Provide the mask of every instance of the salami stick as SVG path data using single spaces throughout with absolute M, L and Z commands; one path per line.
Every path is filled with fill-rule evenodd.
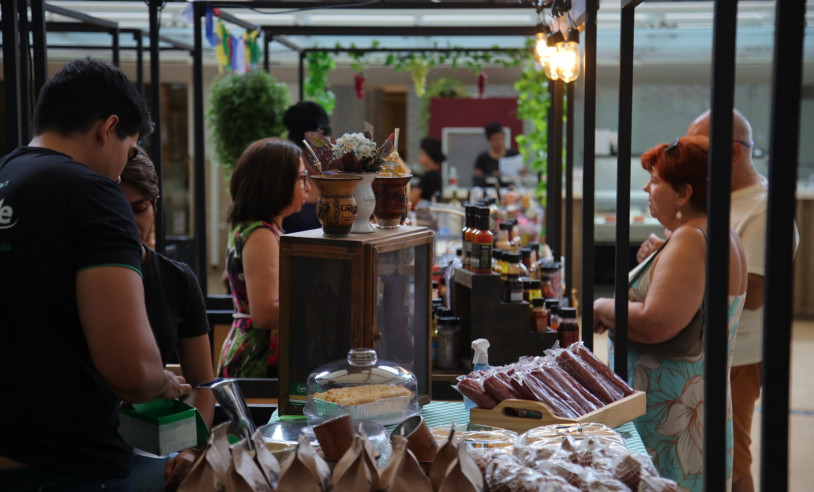
M 544 370 L 535 370 L 530 374 L 539 380 L 557 394 L 565 401 L 570 403 L 579 410 L 580 415 L 596 410 L 598 407 L 590 402 L 575 388 L 570 391 L 557 382 L 558 381 Z
M 537 382 L 532 377 L 526 377 L 524 382 L 535 396 L 535 400 L 543 403 L 547 405 L 555 415 L 567 418 L 577 418 L 580 414 L 569 406 L 566 402 L 560 399 L 555 395 L 544 385 Z
M 620 391 L 625 396 L 633 395 L 633 389 L 623 380 L 581 343 L 573 344 L 568 348 L 603 376 Z
M 586 400 L 597 408 L 604 406 L 602 402 L 567 372 L 554 363 L 550 363 L 546 368 L 551 376 L 565 389 L 572 389 L 582 395 Z
M 488 410 L 494 408 L 499 402 L 485 392 L 484 388 L 474 379 L 467 377 L 458 382 L 457 388 L 460 393 L 468 398 L 480 408 Z
M 568 393 L 561 393 L 547 382 L 542 370 L 534 370 L 524 375 L 527 380 L 529 385 L 533 388 L 541 387 L 545 391 L 546 391 L 556 398 L 567 411 L 577 417 L 578 417 L 586 413 L 574 400 Z
M 586 388 L 605 404 L 611 403 L 617 399 L 611 391 L 602 384 L 599 374 L 589 366 L 583 363 L 570 352 L 566 350 L 562 350 L 556 357 L 558 364 L 562 367 Z
M 520 395 L 508 384 L 500 378 L 494 375 L 490 375 L 485 378 L 483 382 L 483 386 L 485 390 L 491 397 L 500 402 L 506 399 L 522 399 Z

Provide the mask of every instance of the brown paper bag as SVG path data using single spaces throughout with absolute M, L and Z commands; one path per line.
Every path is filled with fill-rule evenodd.
M 433 490 L 438 490 L 446 475 L 450 466 L 457 458 L 458 453 L 457 448 L 454 442 L 455 430 L 453 425 L 450 431 L 447 441 L 439 450 L 434 459 L 430 467 L 430 479 L 432 484 Z
M 432 492 L 432 486 L 430 480 L 424 473 L 414 454 L 407 447 L 407 439 L 402 436 L 392 436 L 393 451 L 386 467 L 382 473 L 379 483 L 379 490 L 393 492 Z
M 372 446 L 363 431 L 354 436 L 351 447 L 341 458 L 334 469 L 331 482 L 333 492 L 375 492 L 379 479 L 379 472 L 373 457 Z
M 446 475 L 437 492 L 483 492 L 484 489 L 483 478 L 480 470 L 471 456 L 468 451 L 465 441 L 461 440 L 457 445 L 458 454 L 457 459 L 449 467 Z
M 327 464 L 314 450 L 305 434 L 300 434 L 299 439 L 299 444 L 296 451 L 282 466 L 277 492 L 321 492 L 329 490 L 330 484 L 330 470 Z

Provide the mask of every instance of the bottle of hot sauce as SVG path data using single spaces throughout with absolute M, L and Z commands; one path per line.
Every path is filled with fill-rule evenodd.
M 471 262 L 473 273 L 480 274 L 487 274 L 491 273 L 491 263 L 493 243 L 494 237 L 489 227 L 490 211 L 489 207 L 479 207 L 477 211 L 475 226 L 472 239 L 473 251 Z
M 465 226 L 462 231 L 463 249 L 463 268 L 467 270 L 471 270 L 472 250 L 472 238 L 474 229 L 474 212 L 477 207 L 473 205 L 469 205 L 465 207 Z

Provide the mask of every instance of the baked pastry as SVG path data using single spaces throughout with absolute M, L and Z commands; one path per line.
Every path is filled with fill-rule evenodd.
M 404 387 L 397 385 L 380 385 L 374 384 L 330 389 L 325 392 L 313 394 L 314 398 L 328 402 L 344 406 L 351 406 L 364 404 L 383 399 L 408 396 L 412 396 L 412 392 Z

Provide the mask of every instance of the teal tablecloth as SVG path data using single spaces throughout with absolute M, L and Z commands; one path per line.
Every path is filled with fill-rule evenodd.
M 458 428 L 465 428 L 469 423 L 469 411 L 465 409 L 463 402 L 457 401 L 433 401 L 423 407 L 421 413 L 428 427 L 432 427 L 445 425 L 449 425 L 454 422 Z M 626 447 L 633 452 L 637 452 L 647 455 L 646 450 L 634 425 L 631 421 L 614 429 L 626 440 Z M 280 420 L 276 411 L 270 417 L 269 423 L 276 422 Z

